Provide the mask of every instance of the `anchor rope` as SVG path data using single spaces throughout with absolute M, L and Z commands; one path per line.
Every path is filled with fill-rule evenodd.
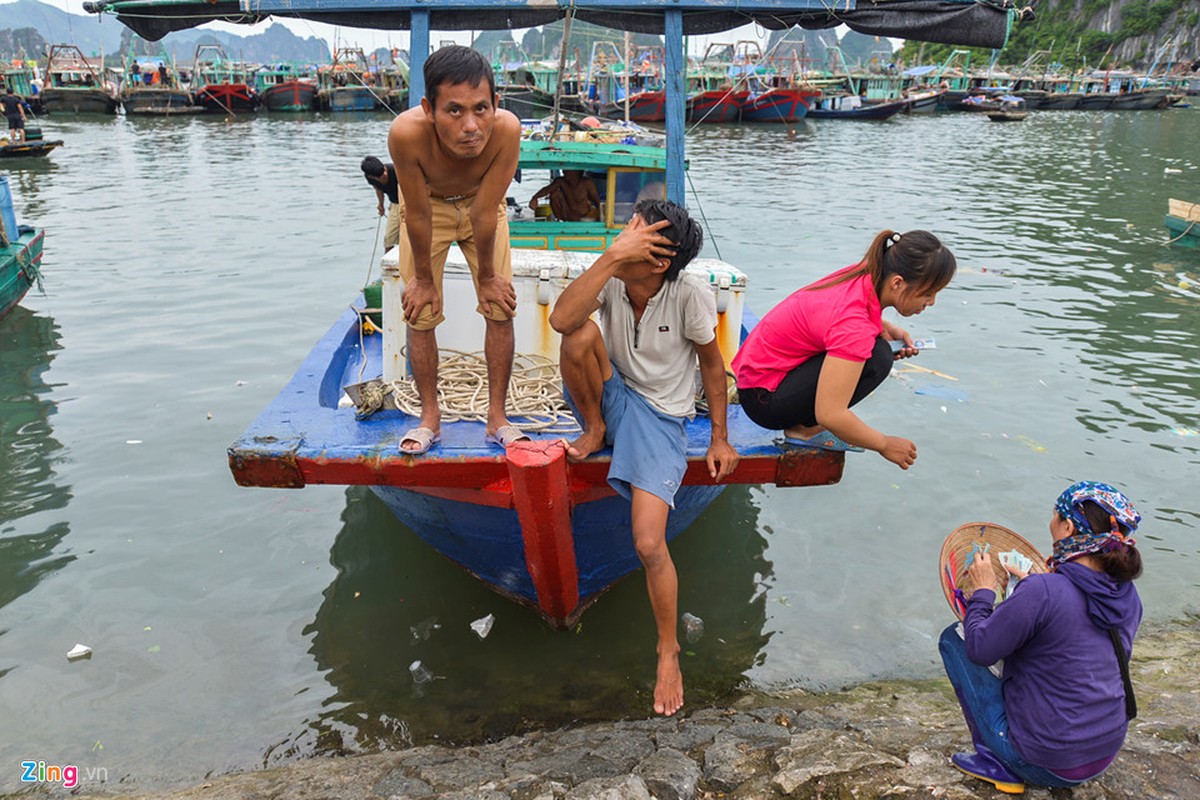
M 1186 229 L 1179 235 L 1170 239 L 1164 243 L 1164 246 L 1170 245 L 1188 235 L 1198 223 L 1196 221 L 1192 221 Z

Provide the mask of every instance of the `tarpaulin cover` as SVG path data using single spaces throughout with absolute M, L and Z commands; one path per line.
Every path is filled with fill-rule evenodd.
M 1005 44 L 1009 26 L 1011 1 L 901 0 L 831 3 L 810 2 L 782 3 L 768 11 L 750 9 L 734 0 L 673 4 L 681 10 L 685 35 L 710 34 L 728 30 L 753 22 L 775 31 L 797 26 L 816 30 L 843 25 L 864 34 L 970 46 L 1000 48 Z M 145 39 L 156 41 L 168 33 L 215 21 L 252 24 L 274 16 L 301 18 L 340 26 L 389 30 L 410 30 L 412 1 L 389 6 L 387 0 L 333 3 L 323 0 L 292 0 L 286 3 L 237 2 L 198 0 L 96 0 L 84 3 L 85 11 L 116 13 L 119 20 Z M 526 4 L 507 4 L 498 8 L 495 2 L 439 4 L 436 0 L 420 3 L 430 13 L 430 29 L 443 31 L 533 28 L 565 17 L 568 7 L 531 0 Z M 642 33 L 662 34 L 664 26 L 663 5 L 648 4 L 633 7 L 627 2 L 607 5 L 599 1 L 573 4 L 575 18 L 602 26 Z

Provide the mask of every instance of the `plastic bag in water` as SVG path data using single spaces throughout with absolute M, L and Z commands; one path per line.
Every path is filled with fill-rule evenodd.
M 490 632 L 495 620 L 494 614 L 490 614 L 474 621 L 470 625 L 471 629 L 482 639 L 486 638 Z
M 685 630 L 685 636 L 688 643 L 695 643 L 703 636 L 704 630 L 704 624 L 702 619 L 687 612 L 682 615 L 682 620 Z

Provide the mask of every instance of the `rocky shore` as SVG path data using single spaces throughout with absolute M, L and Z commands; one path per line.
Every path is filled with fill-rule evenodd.
M 222 776 L 185 790 L 153 793 L 110 786 L 75 793 L 84 797 L 122 797 L 128 800 L 543 800 L 690 800 L 694 798 L 820 798 L 846 800 L 925 798 L 967 799 L 1003 797 L 983 782 L 962 775 L 949 765 L 948 755 L 968 745 L 967 731 L 947 681 L 867 683 L 835 693 L 745 694 L 727 707 L 692 710 L 675 718 L 605 723 L 541 732 L 471 747 L 422 746 L 396 752 L 302 761 L 267 770 Z M 1027 789 L 1026 797 L 1098 800 L 1200 797 L 1200 674 L 1194 664 L 1200 648 L 1200 624 L 1187 620 L 1144 630 L 1138 638 L 1132 672 L 1140 708 L 1120 757 L 1101 779 L 1071 790 Z

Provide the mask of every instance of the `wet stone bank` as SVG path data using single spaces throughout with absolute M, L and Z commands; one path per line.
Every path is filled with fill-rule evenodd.
M 616 722 L 539 732 L 488 744 L 465 747 L 422 746 L 396 752 L 302 761 L 267 770 L 216 777 L 189 789 L 152 793 L 131 785 L 98 787 L 75 796 L 140 798 L 144 800 L 396 800 L 690 800 L 694 798 L 824 798 L 828 800 L 887 798 L 1002 798 L 988 785 L 958 773 L 949 764 L 948 755 L 967 746 L 967 731 L 947 681 L 869 683 L 834 693 L 746 694 L 723 708 L 696 709 L 677 718 Z M 1188 620 L 1142 631 L 1131 668 L 1140 708 L 1120 757 L 1101 779 L 1070 790 L 1028 789 L 1025 797 L 1094 800 L 1200 797 L 1200 673 L 1194 662 L 1200 648 L 1200 623 Z

